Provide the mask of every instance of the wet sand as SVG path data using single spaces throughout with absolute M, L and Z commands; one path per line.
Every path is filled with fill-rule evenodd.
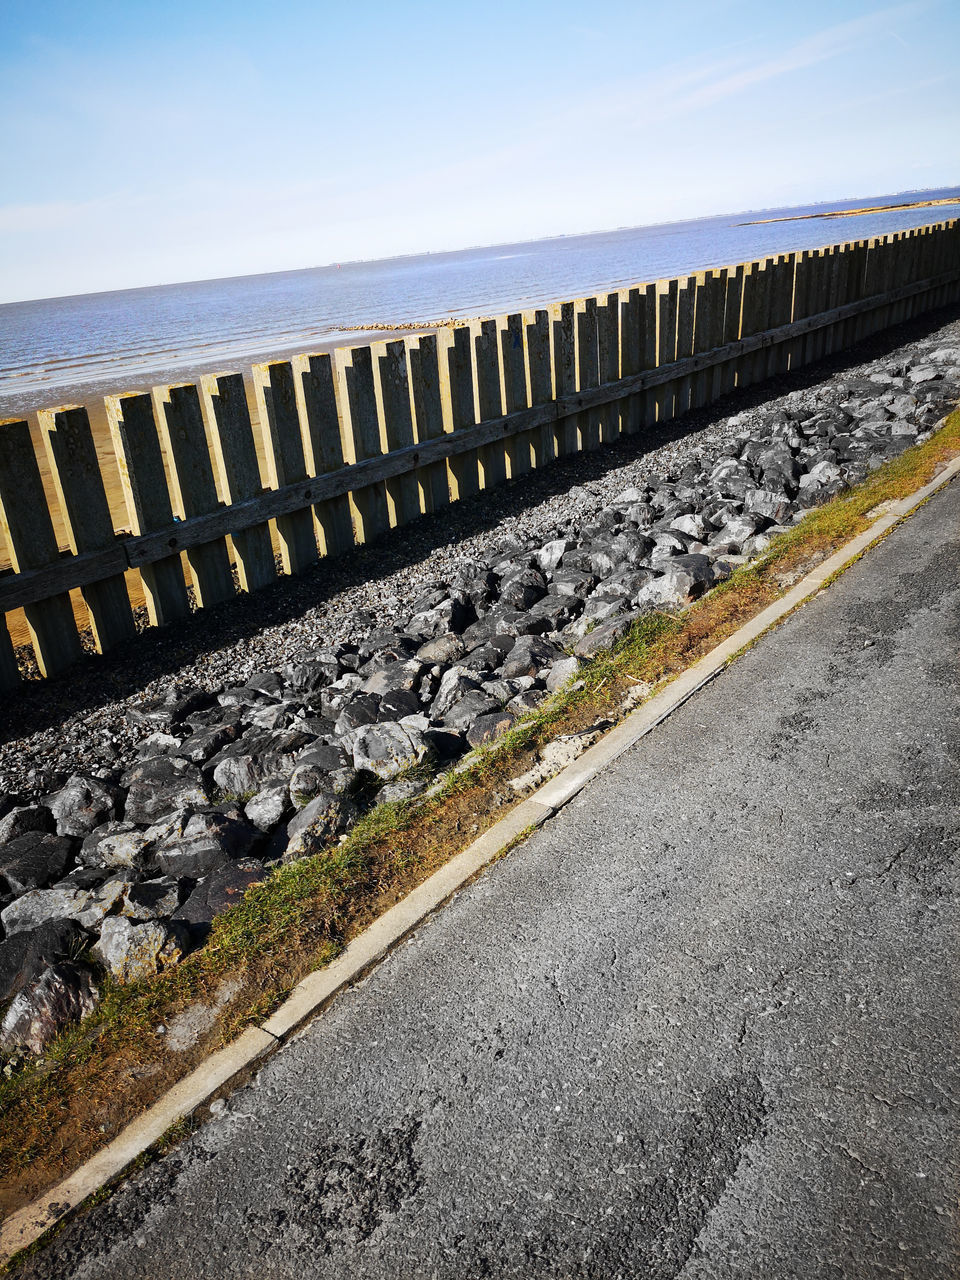
M 256 351 L 225 366 L 223 360 L 185 362 L 170 367 L 145 367 L 124 384 L 118 385 L 116 378 L 83 380 L 59 384 L 44 391 L 6 391 L 0 394 L 0 422 L 25 419 L 29 425 L 59 546 L 66 550 L 68 542 L 42 440 L 37 417 L 39 410 L 81 405 L 87 408 L 111 515 L 117 532 L 129 531 L 130 523 L 120 484 L 120 478 L 105 409 L 105 396 L 143 392 L 155 387 L 197 382 L 205 374 L 243 373 L 262 476 L 266 485 L 264 444 L 258 416 L 251 374 L 252 365 L 291 358 L 304 353 L 316 354 L 394 337 L 434 330 L 386 327 L 338 333 L 323 341 Z M 14 647 L 30 643 L 30 630 L 22 609 L 6 614 L 6 622 Z M 132 570 L 126 574 L 127 589 L 134 609 L 145 604 L 139 572 Z M 70 593 L 75 616 L 82 629 L 89 626 L 88 612 L 78 589 Z M 11 567 L 9 552 L 0 533 L 0 570 Z M 188 584 L 191 575 L 183 558 Z

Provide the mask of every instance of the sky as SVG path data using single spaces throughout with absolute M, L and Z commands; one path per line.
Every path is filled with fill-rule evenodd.
M 955 88 L 960 12 L 958 0 L 913 0 L 893 5 L 856 0 L 638 0 L 485 0 L 481 3 L 293 0 L 2 0 L 0 21 L 0 302 L 269 271 L 638 225 L 729 212 L 960 183 L 960 96 Z

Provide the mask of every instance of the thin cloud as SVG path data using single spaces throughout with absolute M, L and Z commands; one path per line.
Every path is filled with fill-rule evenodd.
M 908 4 L 895 6 L 868 16 L 832 26 L 799 42 L 777 57 L 756 63 L 692 92 L 686 99 L 686 106 L 691 110 L 712 104 L 741 92 L 750 87 L 821 63 L 841 55 L 859 46 L 864 38 L 887 30 L 891 24 L 917 14 L 926 5 Z

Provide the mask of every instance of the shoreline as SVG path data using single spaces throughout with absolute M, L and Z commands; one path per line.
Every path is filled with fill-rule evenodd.
M 928 208 L 950 205 L 960 205 L 960 198 L 949 198 L 949 197 L 890 205 L 865 206 L 847 210 L 838 210 L 754 220 L 736 224 L 740 226 L 756 226 L 788 222 L 861 216 L 879 213 Z

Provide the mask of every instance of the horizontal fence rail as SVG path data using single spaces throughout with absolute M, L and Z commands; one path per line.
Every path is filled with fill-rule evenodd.
M 588 450 L 709 403 L 728 392 L 808 363 L 890 325 L 960 298 L 960 220 L 878 238 L 782 255 L 399 339 L 255 366 L 246 384 L 241 373 L 205 376 L 199 382 L 107 397 L 103 406 L 122 504 L 120 517 L 112 514 L 88 408 L 73 406 L 40 410 L 34 419 L 0 422 L 0 519 L 10 570 L 0 572 L 0 689 L 13 690 L 21 679 L 5 617 L 22 609 L 40 674 L 58 675 L 79 659 L 83 630 L 102 653 L 135 634 L 133 598 L 151 626 L 163 624 L 313 567 L 321 557 L 341 554 L 411 520 L 572 453 Z

